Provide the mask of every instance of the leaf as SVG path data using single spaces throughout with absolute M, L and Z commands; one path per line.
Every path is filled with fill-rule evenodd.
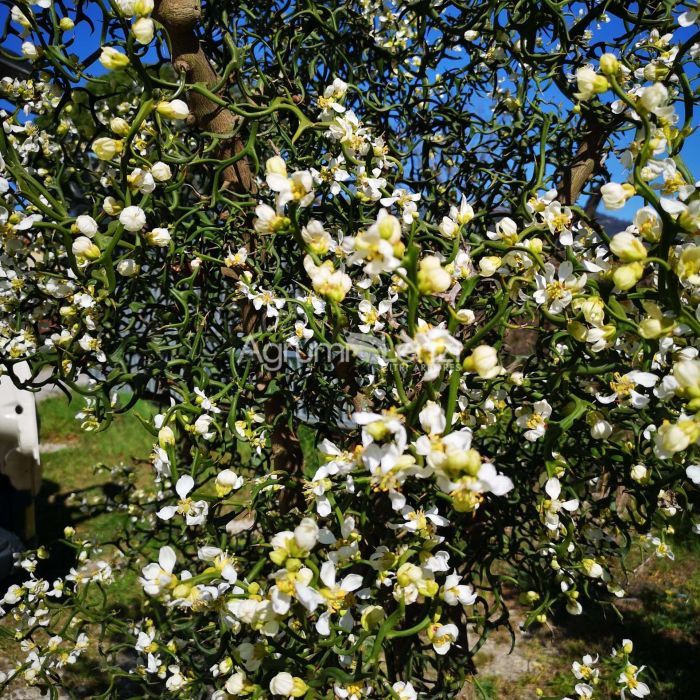
M 316 445 L 317 431 L 302 422 L 297 429 L 297 436 L 303 456 L 303 472 L 309 478 L 313 477 L 320 466 L 320 461 L 318 451 Z

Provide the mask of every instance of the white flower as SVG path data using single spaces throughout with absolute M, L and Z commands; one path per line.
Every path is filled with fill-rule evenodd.
M 176 555 L 173 549 L 168 546 L 160 547 L 158 562 L 149 564 L 142 569 L 143 577 L 139 579 L 145 591 L 148 595 L 156 596 L 161 594 L 165 590 L 175 585 L 177 579 L 173 574 L 173 570 L 176 563 Z
M 166 688 L 171 692 L 177 691 L 183 688 L 187 683 L 187 681 L 181 672 L 179 667 L 175 665 L 170 665 L 168 670 L 171 674 L 166 681 Z
M 282 207 L 289 202 L 295 202 L 301 207 L 309 206 L 314 201 L 313 180 L 311 172 L 307 170 L 294 172 L 288 177 L 286 171 L 286 166 L 281 158 L 277 157 L 269 159 L 266 180 L 268 186 L 271 190 L 278 193 L 277 200 L 278 206 Z M 280 161 L 284 168 L 280 167 Z
M 180 499 L 177 506 L 166 506 L 157 512 L 157 516 L 163 520 L 169 520 L 177 514 L 184 515 L 188 526 L 194 526 L 199 525 L 205 522 L 208 514 L 208 505 L 206 501 L 193 501 L 188 495 L 194 487 L 194 481 L 190 475 L 183 475 L 178 480 L 175 486 L 175 490 Z
M 579 697 L 586 698 L 593 698 L 593 687 L 585 683 L 579 683 L 575 685 L 575 691 Z
M 352 286 L 352 281 L 350 277 L 341 270 L 336 270 L 330 260 L 325 261 L 320 265 L 316 265 L 312 257 L 307 255 L 304 259 L 304 266 L 311 280 L 314 289 L 318 294 L 338 303 L 343 300 Z
M 573 237 L 571 229 L 571 224 L 574 217 L 570 208 L 562 206 L 560 202 L 554 201 L 547 204 L 542 216 L 552 233 L 559 234 L 559 241 L 562 245 L 567 246 L 573 245 Z
M 547 426 L 547 419 L 551 416 L 552 408 L 550 404 L 545 400 L 541 400 L 534 403 L 531 411 L 521 408 L 515 410 L 518 417 L 516 422 L 519 427 L 526 428 L 524 435 L 526 439 L 532 442 L 536 441 L 545 434 Z
M 598 75 L 592 67 L 588 66 L 580 67 L 576 72 L 576 77 L 578 92 L 573 95 L 580 101 L 587 101 L 595 95 L 602 93 L 608 90 L 610 86 L 608 81 L 603 75 Z
M 572 499 L 565 501 L 559 500 L 561 492 L 561 482 L 555 477 L 548 479 L 545 485 L 545 491 L 549 498 L 545 500 L 542 505 L 545 526 L 552 531 L 558 531 L 560 524 L 559 514 L 562 509 L 572 513 L 579 508 L 579 499 Z
M 624 699 L 625 690 L 629 690 L 630 694 L 637 698 L 643 698 L 650 694 L 650 689 L 646 684 L 638 680 L 637 676 L 645 667 L 638 668 L 631 664 L 627 665 L 618 678 L 618 683 L 624 687 L 621 690 L 621 695 Z
M 440 516 L 436 505 L 426 509 L 420 509 L 416 510 L 412 507 L 407 505 L 400 510 L 405 522 L 397 525 L 390 525 L 391 529 L 405 530 L 411 532 L 416 533 L 425 538 L 433 537 L 436 527 L 447 527 L 450 523 L 448 519 Z
M 416 202 L 420 200 L 421 195 L 417 193 L 411 193 L 402 188 L 396 188 L 389 197 L 381 198 L 380 202 L 384 208 L 394 205 L 401 209 L 402 217 L 405 224 L 411 224 L 414 219 L 418 217 Z
M 455 338 L 444 328 L 444 323 L 434 327 L 423 320 L 419 319 L 414 337 L 408 339 L 396 347 L 396 352 L 399 357 L 412 357 L 420 363 L 426 366 L 426 370 L 423 376 L 423 381 L 431 381 L 437 377 L 443 364 L 449 360 L 449 356 L 458 357 L 462 350 L 462 343 Z
M 399 697 L 399 700 L 418 700 L 418 695 L 411 683 L 407 682 L 397 682 L 393 684 L 392 689 Z
M 146 216 L 144 210 L 137 206 L 129 206 L 122 210 L 119 215 L 119 220 L 126 230 L 134 232 L 142 230 L 146 223 Z
M 330 234 L 326 231 L 321 223 L 315 219 L 311 219 L 306 226 L 302 227 L 301 237 L 311 251 L 320 256 L 324 255 L 335 248 L 335 244 Z
M 573 294 L 585 287 L 586 279 L 585 273 L 578 279 L 573 274 L 573 266 L 571 262 L 566 261 L 560 264 L 556 280 L 555 276 L 556 269 L 552 263 L 545 263 L 544 274 L 536 273 L 535 278 L 538 290 L 532 296 L 538 304 L 546 306 L 551 313 L 560 314 L 572 302 Z
M 209 399 L 203 391 L 197 386 L 195 386 L 193 391 L 196 396 L 195 403 L 200 406 L 203 410 L 219 414 L 220 410 L 211 399 Z
M 377 308 L 369 301 L 363 298 L 358 307 L 358 314 L 362 323 L 358 327 L 362 333 L 370 333 L 373 331 L 379 331 L 386 325 L 380 320 L 382 316 L 390 312 L 392 308 L 391 302 L 386 300 L 381 301 Z
M 334 116 L 334 113 L 342 113 L 346 111 L 345 107 L 339 102 L 346 94 L 348 87 L 347 83 L 336 77 L 331 85 L 327 86 L 324 91 L 323 96 L 318 99 L 319 106 L 322 108 L 321 119 L 327 120 Z
M 215 431 L 210 431 L 211 424 L 213 421 L 213 417 L 207 414 L 201 414 L 195 421 L 193 425 L 194 431 L 206 440 L 211 440 L 216 435 Z
M 438 655 L 444 655 L 448 653 L 451 646 L 457 639 L 459 635 L 459 630 L 455 624 L 442 625 L 437 622 L 430 624 L 427 630 L 427 635 L 429 640 L 432 644 L 433 648 Z
M 501 241 L 510 245 L 515 245 L 517 242 L 518 227 L 515 221 L 509 217 L 504 217 L 497 222 L 495 226 L 495 231 L 487 231 L 487 237 L 492 240 Z
M 686 474 L 688 478 L 696 485 L 700 485 L 700 465 L 691 465 L 686 468 Z
M 615 401 L 622 402 L 627 402 L 635 408 L 643 408 L 649 403 L 649 397 L 639 393 L 634 388 L 639 385 L 648 388 L 654 387 L 660 379 L 652 373 L 634 370 L 622 375 L 615 373 L 613 381 L 609 382 L 613 393 L 607 396 L 597 393 L 596 397 L 598 401 L 604 404 L 608 404 Z
M 253 305 L 256 310 L 260 310 L 264 305 L 267 318 L 275 318 L 279 316 L 279 310 L 285 306 L 285 300 L 277 297 L 271 292 L 267 290 L 262 290 L 253 297 Z
M 380 209 L 376 222 L 365 231 L 360 232 L 357 236 L 348 238 L 343 241 L 343 247 L 348 249 L 351 254 L 348 259 L 348 265 L 364 263 L 364 272 L 371 277 L 375 277 L 384 272 L 390 272 L 397 269 L 400 265 L 400 260 L 396 253 L 402 252 L 401 233 L 401 226 L 399 220 L 384 209 Z
M 443 585 L 440 591 L 440 595 L 444 602 L 451 606 L 455 606 L 459 604 L 466 606 L 471 605 L 477 600 L 477 595 L 471 585 L 461 584 L 461 576 L 455 572 L 447 576 Z
M 336 579 L 336 565 L 331 561 L 325 561 L 321 567 L 320 578 L 326 588 L 321 589 L 321 593 L 327 605 L 327 610 L 319 616 L 315 626 L 318 633 L 324 636 L 330 636 L 330 620 L 333 613 L 341 615 L 339 626 L 346 631 L 350 632 L 355 624 L 349 609 L 352 603 L 348 594 L 355 592 L 362 586 L 363 580 L 359 574 L 348 574 L 337 584 Z
M 264 203 L 260 203 L 255 209 L 255 213 L 256 217 L 253 221 L 253 226 L 256 232 L 264 234 L 274 234 L 289 223 L 289 219 L 283 216 L 279 211 Z

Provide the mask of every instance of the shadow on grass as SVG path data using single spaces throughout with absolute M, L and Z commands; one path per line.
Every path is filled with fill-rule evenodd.
M 613 611 L 591 606 L 589 614 L 560 621 L 561 629 L 567 637 L 589 645 L 591 650 L 601 647 L 601 640 L 609 640 L 610 645 L 619 646 L 622 638 L 630 638 L 634 643 L 633 662 L 648 667 L 646 679 L 654 679 L 652 696 L 660 697 L 664 700 L 689 700 L 700 697 L 700 620 L 697 602 L 690 601 L 684 593 L 663 591 L 651 586 L 643 585 L 624 607 L 622 621 Z

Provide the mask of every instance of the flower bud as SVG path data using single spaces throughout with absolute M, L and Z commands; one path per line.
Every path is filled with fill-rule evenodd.
M 134 14 L 138 16 L 143 17 L 150 15 L 153 11 L 154 7 L 154 0 L 135 0 L 133 7 Z
M 151 245 L 158 247 L 167 247 L 171 240 L 170 232 L 165 228 L 155 228 L 145 234 L 146 241 Z
M 123 143 L 121 140 L 117 140 L 107 137 L 101 137 L 93 141 L 92 148 L 98 158 L 107 161 L 112 160 L 115 156 L 121 153 L 123 149 Z
M 32 61 L 36 60 L 41 54 L 41 50 L 37 47 L 31 42 L 27 41 L 22 43 L 21 48 L 22 53 L 27 60 Z
M 498 375 L 502 369 L 498 363 L 498 357 L 495 348 L 487 345 L 480 345 L 463 361 L 463 369 L 468 372 L 475 372 L 482 378 L 489 379 Z
M 80 236 L 74 240 L 72 247 L 72 251 L 75 256 L 87 260 L 95 260 L 99 258 L 101 254 L 100 250 L 87 236 Z
M 644 273 L 644 265 L 639 262 L 634 262 L 621 266 L 615 269 L 612 276 L 614 282 L 617 288 L 623 291 L 627 291 L 636 285 L 642 277 Z
M 604 206 L 608 209 L 614 210 L 619 209 L 625 206 L 627 199 L 635 195 L 635 190 L 633 186 L 628 183 L 622 184 L 611 182 L 602 186 L 600 191 L 603 199 Z
M 644 88 L 637 102 L 637 106 L 645 111 L 650 112 L 665 104 L 668 99 L 668 89 L 662 84 L 657 82 L 651 86 Z
M 93 238 L 97 232 L 98 228 L 97 223 L 90 215 L 79 215 L 73 225 L 74 230 L 89 238 Z
M 361 617 L 361 625 L 364 630 L 370 632 L 376 630 L 386 618 L 386 614 L 383 608 L 378 605 L 369 605 L 363 610 Z
M 512 371 L 508 378 L 509 383 L 515 386 L 523 386 L 525 379 L 524 373 L 521 371 Z
M 501 266 L 502 262 L 501 258 L 497 256 L 487 256 L 479 259 L 479 274 L 483 277 L 489 277 L 494 275 Z
M 277 174 L 287 178 L 287 171 L 286 164 L 283 158 L 279 156 L 274 156 L 266 160 L 266 174 Z
M 585 325 L 578 321 L 573 320 L 568 323 L 567 327 L 567 331 L 573 338 L 579 342 L 585 342 L 588 334 L 588 330 Z
M 591 578 L 600 578 L 603 574 L 603 569 L 601 565 L 593 559 L 588 558 L 582 560 L 582 567 L 585 574 Z
M 231 470 L 229 469 L 223 469 L 217 476 L 215 482 L 215 488 L 217 496 L 222 497 L 228 495 L 231 491 L 240 489 L 244 482 L 243 478 Z
M 187 105 L 183 100 L 176 99 L 171 101 L 160 101 L 156 107 L 157 112 L 166 118 L 173 119 L 186 119 L 189 115 L 189 109 Z
M 159 182 L 164 182 L 170 180 L 172 176 L 172 172 L 170 166 L 163 162 L 159 161 L 152 165 L 150 171 L 154 179 Z
M 590 433 L 592 438 L 598 440 L 605 440 L 613 433 L 612 425 L 601 417 L 593 422 L 590 428 Z
M 465 325 L 472 325 L 475 321 L 475 315 L 473 311 L 469 309 L 459 309 L 455 314 L 455 316 L 459 322 Z
M 309 687 L 301 678 L 295 677 L 286 672 L 280 672 L 273 677 L 269 684 L 269 690 L 274 695 L 280 695 L 288 698 L 293 697 L 303 697 L 306 693 Z
M 144 210 L 137 206 L 129 206 L 122 210 L 119 215 L 119 220 L 126 230 L 134 232 L 139 231 L 146 225 L 146 216 Z
M 691 398 L 696 398 L 700 397 L 700 361 L 696 360 L 682 360 L 675 363 L 673 367 L 673 376 L 680 386 L 681 391 L 687 396 Z
M 442 222 L 439 224 L 438 228 L 442 235 L 449 239 L 453 239 L 459 231 L 458 224 L 449 217 L 443 217 Z
M 620 66 L 617 57 L 610 53 L 604 53 L 600 59 L 600 68 L 602 73 L 606 75 L 616 75 L 619 71 Z
M 123 53 L 113 47 L 105 46 L 102 49 L 99 59 L 100 63 L 108 70 L 120 70 L 129 65 L 129 58 Z
M 627 232 L 622 232 L 615 235 L 611 240 L 609 246 L 611 251 L 621 260 L 626 263 L 644 260 L 647 256 L 647 251 L 642 241 L 632 234 Z
M 112 132 L 119 136 L 126 136 L 130 130 L 130 126 L 128 122 L 124 119 L 120 117 L 115 117 L 110 120 L 110 128 Z
M 576 77 L 578 92 L 573 95 L 580 101 L 585 101 L 591 99 L 594 95 L 602 93 L 608 90 L 610 86 L 607 80 L 604 76 L 598 75 L 592 67 L 588 66 L 584 66 L 576 71 Z
M 304 551 L 311 551 L 316 544 L 318 540 L 319 529 L 317 523 L 311 518 L 307 517 L 302 519 L 301 523 L 294 529 L 294 538 L 297 545 Z
M 104 199 L 103 205 L 103 209 L 108 215 L 113 216 L 117 216 L 121 211 L 123 207 L 121 203 L 117 201 L 113 196 L 109 196 Z
M 137 275 L 141 267 L 131 258 L 127 258 L 122 260 L 117 264 L 116 269 L 119 274 L 125 277 L 131 277 Z
M 452 281 L 450 274 L 442 267 L 439 259 L 435 256 L 428 256 L 420 261 L 419 269 L 417 274 L 418 286 L 420 293 L 425 295 L 442 293 L 448 289 Z
M 387 215 L 377 220 L 378 231 L 381 238 L 394 244 L 400 240 L 401 236 L 401 225 L 398 219 L 392 215 Z
M 32 25 L 30 20 L 19 7 L 15 5 L 12 7 L 11 14 L 11 19 L 25 29 L 30 29 Z M 32 15 L 31 10 L 28 10 L 31 17 Z
M 648 480 L 649 472 L 646 466 L 638 464 L 633 466 L 630 473 L 631 478 L 636 482 L 640 483 L 644 483 Z
M 141 17 L 135 21 L 131 28 L 131 30 L 137 42 L 143 45 L 148 45 L 153 39 L 155 32 L 155 27 L 152 19 L 145 17 Z
M 59 24 L 59 28 L 63 31 L 69 31 L 73 29 L 75 25 L 74 21 L 69 17 L 65 16 L 60 19 Z
M 158 433 L 158 441 L 161 448 L 164 449 L 169 445 L 174 445 L 176 440 L 174 432 L 171 427 L 167 426 L 163 426 Z
M 481 456 L 477 450 L 473 449 L 468 450 L 453 450 L 448 452 L 445 463 L 445 467 L 450 471 L 456 473 L 464 472 L 472 476 L 477 476 L 482 463 Z

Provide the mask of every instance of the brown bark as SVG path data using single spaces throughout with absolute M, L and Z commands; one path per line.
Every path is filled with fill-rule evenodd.
M 201 16 L 201 8 L 199 0 L 156 0 L 153 16 L 163 25 L 170 39 L 173 66 L 178 70 L 185 72 L 187 82 L 191 84 L 200 83 L 210 89 L 215 86 L 219 78 L 200 46 L 196 33 L 196 28 Z M 237 118 L 233 113 L 194 91 L 188 91 L 188 106 L 201 130 L 223 135 L 232 133 L 237 125 Z M 247 159 L 243 158 L 232 165 L 228 166 L 223 170 L 224 187 L 229 186 L 241 192 L 250 192 L 255 186 Z M 223 160 L 227 160 L 243 149 L 242 140 L 236 135 L 222 142 L 218 155 Z
M 586 134 L 571 165 L 565 172 L 558 189 L 558 198 L 563 204 L 571 205 L 575 203 L 588 180 L 600 166 L 608 134 L 594 124 Z

